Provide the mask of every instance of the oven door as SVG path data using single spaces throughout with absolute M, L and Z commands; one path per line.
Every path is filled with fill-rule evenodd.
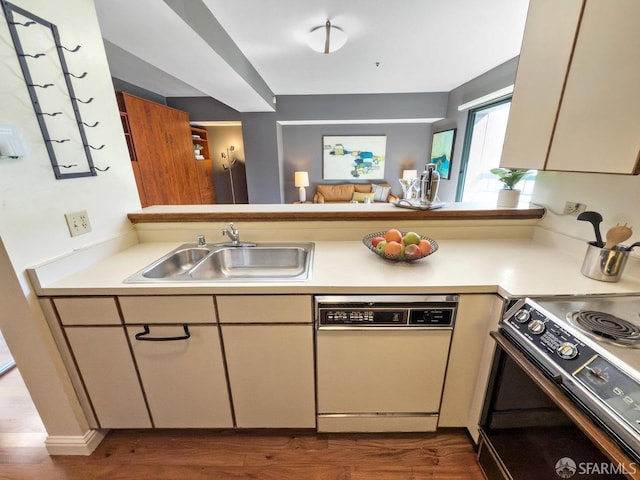
M 640 467 L 568 396 L 531 361 L 504 336 L 498 332 L 491 332 L 497 343 L 493 366 L 480 424 L 480 440 L 478 458 L 481 467 L 489 480 L 498 479 L 531 480 L 575 477 L 580 480 L 593 479 L 605 479 L 640 478 Z

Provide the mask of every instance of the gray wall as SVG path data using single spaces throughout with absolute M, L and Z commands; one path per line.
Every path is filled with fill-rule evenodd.
M 114 77 L 112 77 L 112 82 L 114 87 L 114 91 L 123 91 L 141 98 L 158 103 L 163 105 L 167 105 L 167 99 L 160 95 L 122 80 Z
M 298 200 L 298 190 L 294 185 L 294 172 L 300 170 L 309 172 L 310 185 L 307 189 L 307 199 L 312 201 L 318 184 L 344 183 L 339 181 L 324 181 L 322 175 L 322 135 L 374 135 L 383 134 L 387 136 L 387 142 L 384 180 L 391 184 L 393 193 L 401 196 L 402 190 L 398 181 L 404 169 L 415 169 L 422 172 L 428 158 L 431 139 L 431 124 L 385 124 L 363 125 L 325 125 L 303 126 L 283 126 L 283 173 L 284 199 L 286 204 Z M 353 181 L 357 183 L 371 183 L 371 180 Z
M 281 175 L 279 166 L 278 143 L 278 129 L 275 113 L 253 113 L 241 115 L 243 137 L 246 162 L 246 172 L 249 203 L 277 204 L 282 203 Z
M 240 121 L 240 113 L 234 109 L 210 97 L 169 97 L 167 100 L 167 105 L 174 108 L 188 112 L 191 121 Z
M 443 118 L 446 112 L 448 97 L 446 92 L 431 93 L 364 94 L 354 95 L 312 95 L 278 96 L 276 105 L 277 121 L 334 120 L 377 120 L 400 119 L 433 118 Z
M 451 179 L 447 182 L 441 182 L 439 189 L 439 198 L 444 201 L 454 201 L 460 174 L 462 153 L 465 139 L 465 132 L 468 115 L 468 111 L 458 112 L 458 106 L 513 84 L 515 80 L 518 58 L 516 57 L 507 62 L 460 86 L 453 90 L 449 94 L 446 118 L 433 124 L 433 131 L 437 132 L 453 128 L 457 128 L 452 164 Z
M 167 98 L 169 106 L 189 112 L 191 121 L 212 121 L 241 120 L 245 154 L 247 182 L 250 203 L 278 203 L 293 201 L 297 198 L 297 192 L 293 185 L 293 172 L 301 165 L 300 158 L 307 159 L 310 171 L 320 170 L 309 179 L 314 183 L 321 181 L 321 142 L 323 131 L 333 135 L 352 134 L 387 133 L 387 170 L 384 177 L 390 183 L 394 183 L 402 169 L 398 166 L 402 161 L 422 169 L 428 157 L 431 131 L 428 124 L 384 124 L 385 119 L 443 118 L 446 114 L 448 94 L 441 92 L 368 95 L 328 95 L 280 96 L 277 100 L 275 113 L 239 113 L 214 99 L 197 97 Z M 352 120 L 380 120 L 380 125 L 351 125 L 343 123 Z M 321 121 L 328 124 L 321 127 L 304 125 L 290 125 L 286 123 L 302 123 L 307 121 Z M 312 186 L 307 193 L 311 195 L 315 190 Z M 393 186 L 396 193 L 400 192 L 399 186 Z M 289 143 L 298 146 L 289 149 Z M 389 174 L 395 178 L 386 178 Z
M 448 92 L 351 95 L 306 95 L 277 97 L 276 113 L 241 113 L 209 97 L 182 97 L 166 98 L 167 105 L 189 112 L 191 121 L 242 121 L 249 203 L 272 203 L 291 202 L 297 200 L 297 191 L 293 184 L 293 171 L 304 170 L 309 172 L 311 185 L 307 191 L 307 197 L 311 199 L 317 184 L 322 182 L 321 135 L 364 134 L 387 133 L 387 161 L 384 179 L 392 184 L 394 193 L 401 193 L 397 180 L 404 168 L 422 170 L 430 154 L 432 133 L 453 128 L 457 129 L 452 166 L 451 179 L 441 181 L 439 195 L 442 201 L 454 201 L 459 177 L 467 117 L 467 112 L 458 112 L 459 105 L 514 83 L 518 57 L 517 57 Z M 410 120 L 417 118 L 445 118 L 433 124 L 397 123 L 384 123 L 386 119 Z M 346 124 L 350 120 L 380 121 L 376 124 Z M 305 122 L 324 122 L 324 125 L 301 125 Z

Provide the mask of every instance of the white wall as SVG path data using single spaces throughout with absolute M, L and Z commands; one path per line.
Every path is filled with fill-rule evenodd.
M 626 223 L 634 228 L 634 234 L 626 244 L 640 240 L 640 176 L 554 172 L 538 172 L 532 202 L 543 205 L 556 212 L 562 212 L 566 201 L 574 201 L 586 204 L 587 209 L 601 213 L 604 219 L 601 226 L 603 238 L 607 229 L 614 225 Z M 564 234 L 577 239 L 588 241 L 594 240 L 593 228 L 588 222 L 577 221 L 575 217 L 556 215 L 550 211 L 539 223 L 539 227 Z M 640 249 L 635 250 L 635 256 L 640 256 Z
M 77 53 L 65 53 L 70 71 L 89 74 L 83 79 L 72 81 L 78 98 L 95 97 L 90 105 L 80 105 L 82 118 L 88 123 L 99 121 L 99 126 L 87 130 L 88 141 L 95 145 L 106 144 L 103 150 L 93 152 L 94 163 L 101 168 L 109 166 L 109 170 L 94 177 L 56 180 L 51 165 L 5 21 L 0 21 L 0 57 L 3 87 L 0 91 L 0 122 L 17 124 L 26 142 L 27 155 L 19 159 L 0 158 L 0 236 L 7 253 L 6 264 L 14 267 L 0 269 L 0 299 L 7 297 L 16 284 L 25 296 L 5 304 L 0 312 L 0 327 L 51 436 L 75 434 L 85 428 L 81 418 L 76 425 L 69 428 L 54 419 L 71 419 L 77 413 L 75 400 L 68 390 L 69 384 L 25 273 L 27 267 L 103 240 L 121 235 L 132 229 L 125 213 L 141 208 L 123 134 L 95 11 L 92 0 L 11 0 L 17 5 L 56 25 L 63 43 L 68 46 L 82 45 Z M 71 239 L 63 213 L 87 209 L 93 232 Z M 50 82 L 64 87 L 64 79 L 53 72 Z M 50 57 L 41 57 L 43 62 L 56 55 L 53 50 Z M 27 27 L 20 34 L 29 34 Z

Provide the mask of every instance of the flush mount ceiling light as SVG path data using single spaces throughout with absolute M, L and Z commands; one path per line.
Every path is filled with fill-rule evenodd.
M 331 21 L 327 20 L 325 25 L 316 27 L 310 31 L 308 39 L 309 46 L 315 51 L 326 54 L 335 52 L 345 44 L 347 39 L 347 35 L 343 30 L 338 27 L 331 25 Z

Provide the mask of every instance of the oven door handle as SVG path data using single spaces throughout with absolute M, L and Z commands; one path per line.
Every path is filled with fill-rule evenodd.
M 601 432 L 599 427 L 564 394 L 558 388 L 551 380 L 540 371 L 539 367 L 535 365 L 500 332 L 492 331 L 490 335 L 498 345 L 516 364 L 578 427 L 589 439 L 597 445 L 614 461 L 629 466 L 630 459 L 622 449 L 607 436 Z M 560 374 L 561 379 L 565 378 Z

